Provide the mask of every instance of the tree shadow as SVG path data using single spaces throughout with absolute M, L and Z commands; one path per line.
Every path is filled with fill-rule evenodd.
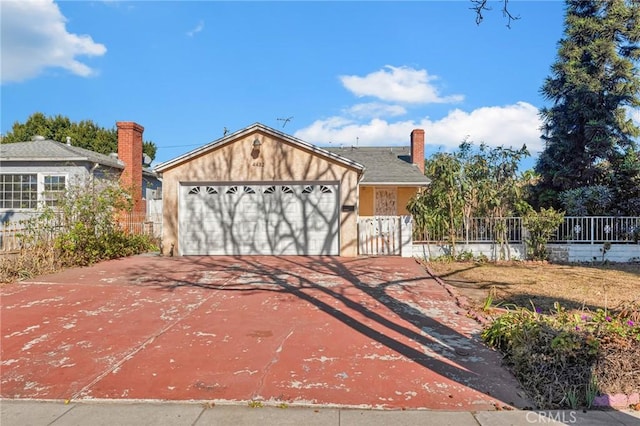
M 383 260 L 372 258 L 302 257 L 291 256 L 265 257 L 246 256 L 240 257 L 189 257 L 171 258 L 152 269 L 132 272 L 137 285 L 151 286 L 166 291 L 174 291 L 181 286 L 247 294 L 265 291 L 288 294 L 305 301 L 359 333 L 381 344 L 424 368 L 459 384 L 482 393 L 507 405 L 520 408 L 531 407 L 532 403 L 524 398 L 515 379 L 500 364 L 500 355 L 484 346 L 477 335 L 464 335 L 445 323 L 421 304 L 428 302 L 420 299 L 419 285 L 430 285 L 428 276 L 399 276 L 386 268 L 387 274 L 377 275 L 374 265 Z M 190 274 L 180 277 L 171 266 L 175 261 L 192 266 Z M 342 285 L 325 285 L 314 281 L 320 275 L 342 279 Z M 216 271 L 220 282 L 206 282 L 201 279 L 203 271 Z M 384 307 L 371 308 L 365 299 L 374 300 Z M 326 301 L 325 297 L 340 302 L 337 306 Z M 395 279 L 380 280 L 390 272 Z M 413 300 L 402 300 L 399 295 L 411 296 Z M 360 318 L 365 318 L 371 323 L 366 323 Z

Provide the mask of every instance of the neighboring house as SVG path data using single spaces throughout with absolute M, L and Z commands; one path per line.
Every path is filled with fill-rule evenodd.
M 43 205 L 54 205 L 58 197 L 73 184 L 82 184 L 94 178 L 108 178 L 119 179 L 125 187 L 133 189 L 136 200 L 133 212 L 146 214 L 146 199 L 161 198 L 161 182 L 156 173 L 143 165 L 142 140 L 143 127 L 133 122 L 118 122 L 118 153 L 109 156 L 71 145 L 72 141 L 68 137 L 66 144 L 36 136 L 30 141 L 0 145 L 0 223 L 23 220 L 35 215 Z
M 398 148 L 371 149 L 367 148 L 323 149 L 261 124 L 257 123 L 157 166 L 155 170 L 162 174 L 164 211 L 163 226 L 163 246 L 177 255 L 235 255 L 254 254 L 277 255 L 331 255 L 356 256 L 358 248 L 357 218 L 359 214 L 370 215 L 376 212 L 393 215 L 405 213 L 406 200 L 429 182 L 419 169 L 424 166 L 424 138 L 414 137 L 412 153 L 415 166 L 407 156 L 408 151 Z

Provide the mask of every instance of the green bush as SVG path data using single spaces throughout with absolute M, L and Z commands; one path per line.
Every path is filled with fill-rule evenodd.
M 24 232 L 21 236 L 24 249 L 15 257 L 0 263 L 0 280 L 5 282 L 51 272 L 64 267 L 85 266 L 104 260 L 117 258 L 157 250 L 153 236 L 129 233 L 120 226 L 120 222 L 130 211 L 132 204 L 130 195 L 114 181 L 91 181 L 85 184 L 72 185 L 64 196 L 57 199 L 54 206 L 45 207 L 39 216 L 26 222 Z
M 528 230 L 528 235 L 525 240 L 527 247 L 527 254 L 529 259 L 536 260 L 546 260 L 548 256 L 546 245 L 549 239 L 558 228 L 564 218 L 564 213 L 557 211 L 552 208 L 547 209 L 543 208 L 538 213 L 532 210 L 528 211 L 523 217 L 523 226 Z
M 613 315 L 603 310 L 570 313 L 556 303 L 554 311 L 546 315 L 536 311 L 522 308 L 507 313 L 495 319 L 482 333 L 482 337 L 487 343 L 503 352 L 505 359 L 522 385 L 529 393 L 539 408 L 575 408 L 579 406 L 590 407 L 596 392 L 614 393 L 631 390 L 636 392 L 640 390 L 640 378 L 628 374 L 628 370 L 635 371 L 640 367 L 640 325 L 637 318 L 640 313 L 640 308 L 635 306 Z

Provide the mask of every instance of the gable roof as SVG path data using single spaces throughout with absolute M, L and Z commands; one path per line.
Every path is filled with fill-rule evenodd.
M 99 153 L 83 148 L 58 142 L 53 140 L 41 139 L 36 139 L 28 142 L 21 142 L 0 144 L 0 161 L 5 162 L 32 161 L 55 162 L 61 163 L 74 162 L 88 162 L 100 164 L 100 165 L 123 170 L 126 167 L 124 162 L 115 157 Z M 155 172 L 148 168 L 143 168 L 143 174 L 147 175 L 156 176 Z
M 120 169 L 124 169 L 124 163 L 118 159 L 86 149 L 50 140 L 34 140 L 27 142 L 22 142 L 3 144 L 0 145 L 0 160 L 5 161 L 86 161 Z
M 357 162 L 364 165 L 366 169 L 363 177 L 360 182 L 361 185 L 387 185 L 410 186 L 426 186 L 432 181 L 423 174 L 417 166 L 411 163 L 411 152 L 409 147 L 395 146 L 393 147 L 364 147 L 326 148 L 329 151 Z
M 169 169 L 212 150 L 223 146 L 257 131 L 260 131 L 273 137 L 281 139 L 297 147 L 310 151 L 323 157 L 331 159 L 348 167 L 353 168 L 361 172 L 364 171 L 364 166 L 358 162 L 314 145 L 260 123 L 254 123 L 254 124 L 218 139 L 175 158 L 162 163 L 156 166 L 154 170 L 160 172 Z

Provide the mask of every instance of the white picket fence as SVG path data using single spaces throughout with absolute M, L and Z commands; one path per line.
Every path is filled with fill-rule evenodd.
M 375 216 L 373 217 L 359 217 L 358 222 L 358 240 L 359 246 L 358 253 L 361 255 L 400 255 L 400 250 L 401 244 L 400 235 L 401 218 L 398 216 Z

